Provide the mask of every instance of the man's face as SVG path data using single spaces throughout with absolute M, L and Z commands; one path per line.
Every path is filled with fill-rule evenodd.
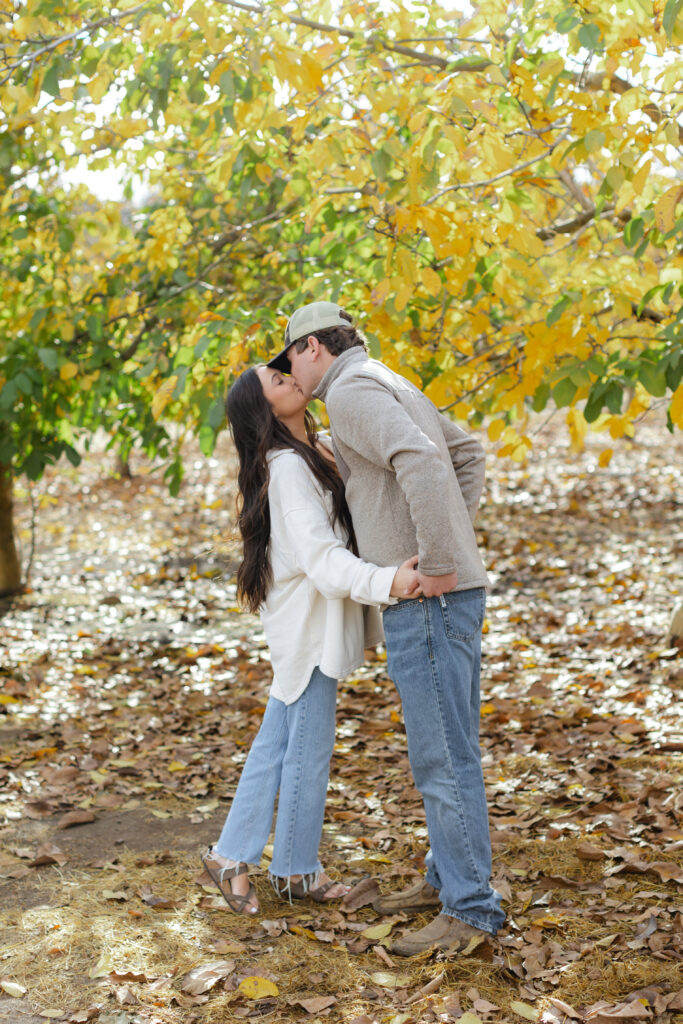
M 296 344 L 292 344 L 286 352 L 290 363 L 292 376 L 298 386 L 307 398 L 310 398 L 324 375 L 324 370 L 319 359 L 316 354 L 317 339 L 310 338 L 306 347 L 302 352 L 298 352 Z

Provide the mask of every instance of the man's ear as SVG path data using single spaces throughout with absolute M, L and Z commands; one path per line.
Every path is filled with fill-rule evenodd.
M 314 359 L 318 358 L 321 351 L 321 345 L 317 337 L 313 335 L 308 335 L 307 342 L 308 346 L 312 353 Z

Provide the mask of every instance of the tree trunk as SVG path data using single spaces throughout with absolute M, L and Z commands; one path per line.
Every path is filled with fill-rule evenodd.
M 14 540 L 13 511 L 12 476 L 10 468 L 0 464 L 0 596 L 8 595 L 22 589 L 21 569 Z

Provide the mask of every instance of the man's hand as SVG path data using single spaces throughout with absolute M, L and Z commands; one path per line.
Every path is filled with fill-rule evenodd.
M 430 597 L 439 596 L 454 590 L 457 584 L 457 573 L 453 572 L 445 575 L 435 576 L 428 575 L 418 572 L 418 576 L 421 593 L 426 597 Z

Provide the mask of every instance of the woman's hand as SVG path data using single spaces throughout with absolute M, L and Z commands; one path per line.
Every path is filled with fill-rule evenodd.
M 416 568 L 418 561 L 418 556 L 416 555 L 405 561 L 397 570 L 393 580 L 390 592 L 390 596 L 395 598 L 402 599 L 413 597 L 418 597 L 420 594 L 420 584 L 419 575 Z

